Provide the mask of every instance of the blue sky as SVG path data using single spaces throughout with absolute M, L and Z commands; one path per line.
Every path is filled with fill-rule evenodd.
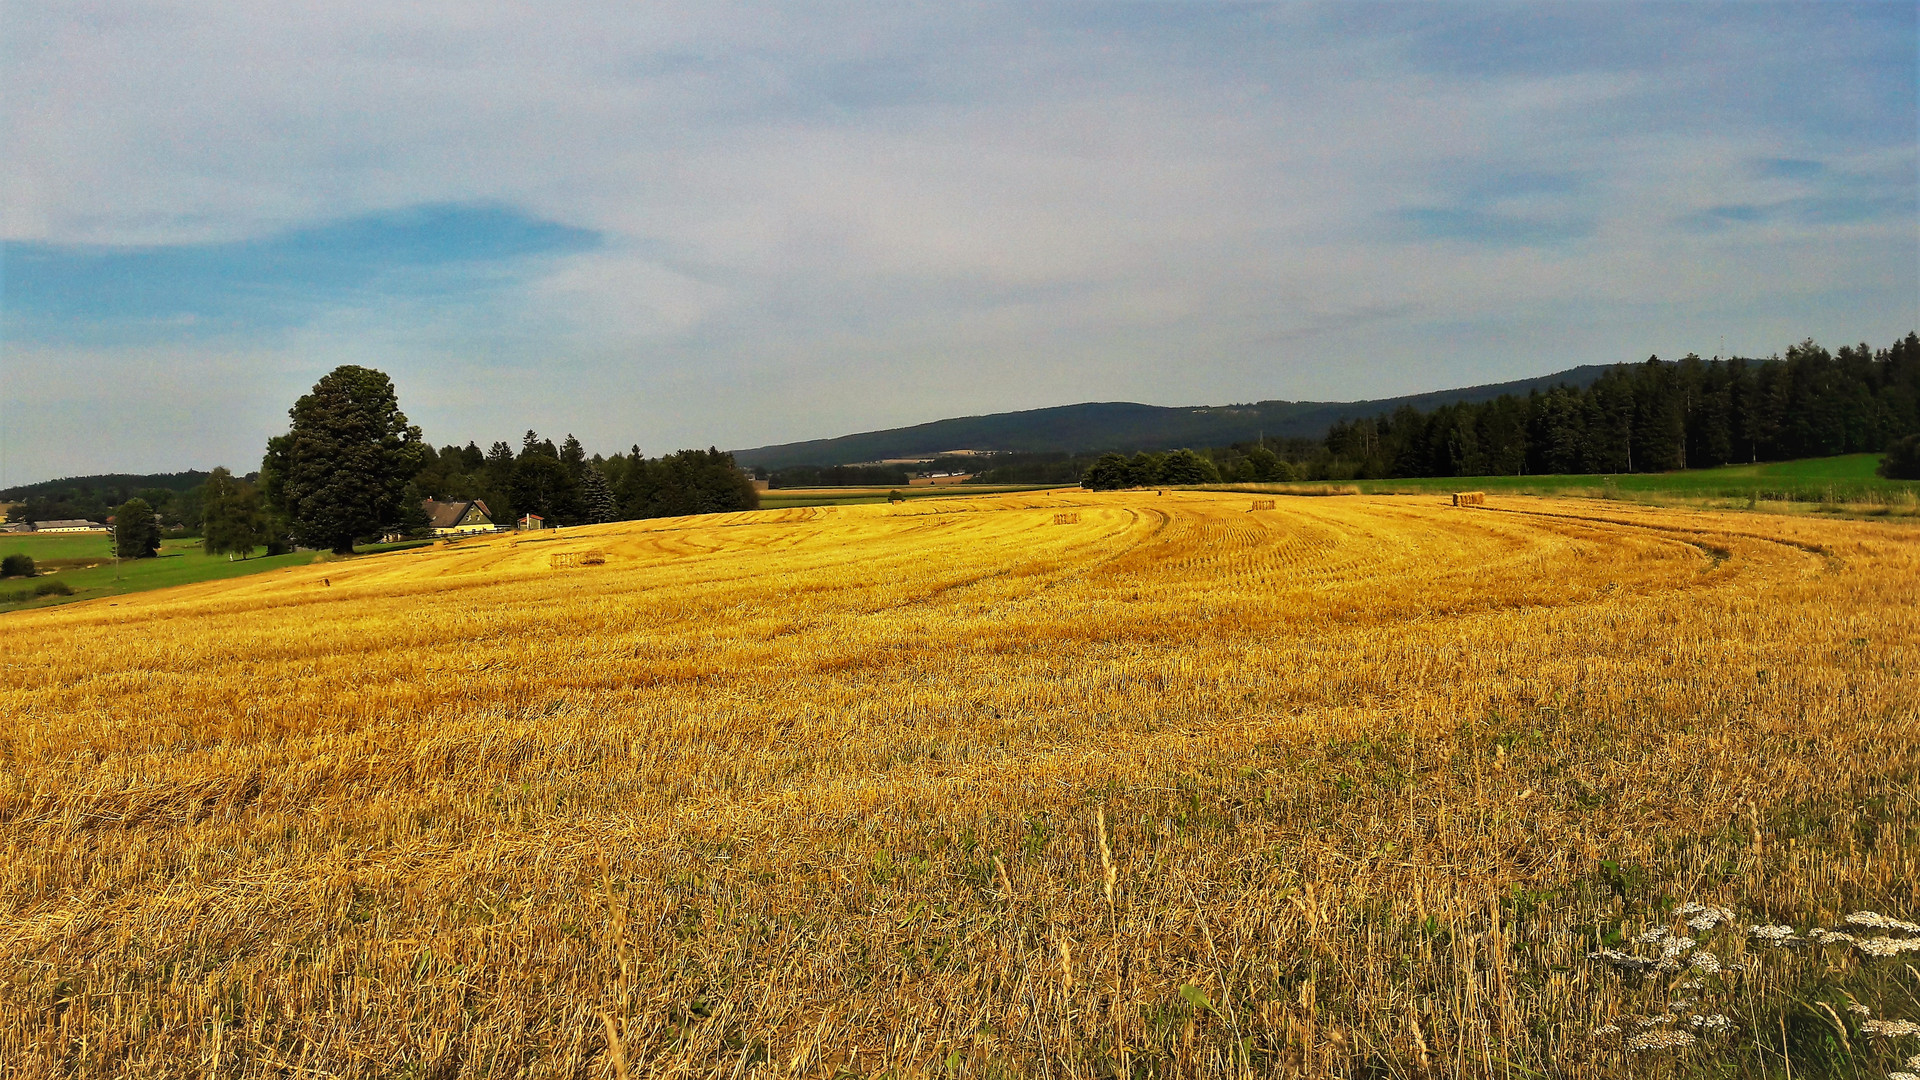
M 9 9 L 0 47 L 0 234 L 6 245 L 0 320 L 0 485 L 86 472 L 253 466 L 295 397 L 337 363 L 367 363 L 393 374 L 410 416 L 438 443 L 573 432 L 594 449 L 754 445 L 1007 409 L 1116 398 L 1169 404 L 1381 396 L 1683 352 L 1768 354 L 1804 337 L 1882 344 L 1920 325 L 1920 158 L 1916 158 L 1916 7 L 1912 4 L 1173 4 L 951 5 L 491 4 L 80 3 Z

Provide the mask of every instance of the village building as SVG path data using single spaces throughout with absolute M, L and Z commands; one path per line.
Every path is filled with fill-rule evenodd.
M 78 519 L 61 519 L 33 523 L 31 531 L 38 533 L 66 533 L 99 532 L 107 531 L 107 526 L 96 522 Z
M 536 514 L 528 513 L 518 520 L 518 529 L 525 531 L 536 531 L 546 528 L 544 518 Z
M 483 500 L 443 502 L 428 499 L 421 502 L 429 520 L 429 527 L 435 536 L 455 536 L 496 531 L 496 527 Z

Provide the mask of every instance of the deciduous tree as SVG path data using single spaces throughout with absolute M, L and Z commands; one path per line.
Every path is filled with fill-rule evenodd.
M 157 556 L 160 544 L 160 533 L 157 519 L 151 505 L 143 499 L 133 498 L 116 509 L 114 523 L 115 553 L 121 558 L 149 558 Z
M 226 467 L 216 467 L 203 487 L 201 498 L 203 517 L 203 549 L 210 554 L 237 554 L 247 558 L 256 546 L 266 542 L 265 512 L 260 495 L 253 486 L 233 477 Z
M 391 380 L 382 371 L 345 364 L 324 377 L 291 408 L 292 429 L 270 441 L 262 475 L 271 477 L 269 499 L 285 513 L 299 542 L 349 555 L 356 540 L 374 536 L 398 521 L 406 485 L 420 468 L 423 455 L 420 430 L 401 412 Z

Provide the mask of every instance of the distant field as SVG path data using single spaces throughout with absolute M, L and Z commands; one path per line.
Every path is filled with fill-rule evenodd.
M 225 556 L 205 555 L 198 539 L 164 541 L 158 558 L 121 561 L 116 572 L 111 555 L 111 540 L 107 533 L 39 535 L 0 534 L 0 555 L 23 553 L 33 557 L 43 572 L 38 579 L 6 579 L 0 586 L 1 592 L 30 586 L 39 580 L 59 580 L 76 590 L 73 596 L 41 598 L 21 604 L 0 604 L 0 612 L 57 605 L 210 580 L 219 580 L 309 563 L 316 557 L 310 552 L 266 558 L 260 548 L 252 559 L 231 561 Z
M 1869 1034 L 1865 1022 L 1920 1021 L 1913 976 L 1920 906 L 1920 523 L 1731 513 L 1495 494 L 1484 509 L 1452 509 L 1436 496 L 1300 498 L 1178 491 L 931 497 L 899 506 L 807 507 L 505 535 L 7 616 L 0 629 L 0 1072 L 20 1076 L 1092 1078 L 1304 1076 L 1357 1078 L 1884 1077 L 1918 1046 Z
M 960 496 L 975 496 L 1041 490 L 1060 490 L 1062 485 L 1023 485 L 989 486 L 950 485 L 938 487 L 890 486 L 771 489 L 760 493 L 761 506 L 766 509 L 812 506 L 882 504 L 888 502 L 890 494 L 896 492 L 906 500 Z
M 1650 474 L 1487 476 L 1338 481 L 1323 483 L 1353 487 L 1367 494 L 1437 494 L 1462 490 L 1481 490 L 1506 494 L 1715 502 L 1726 507 L 1755 503 L 1795 503 L 1839 507 L 1854 503 L 1858 511 L 1914 513 L 1920 506 L 1920 481 L 1891 481 L 1873 474 L 1881 455 L 1859 454 L 1825 458 Z M 1236 488 L 1255 489 L 1259 485 L 1231 485 Z

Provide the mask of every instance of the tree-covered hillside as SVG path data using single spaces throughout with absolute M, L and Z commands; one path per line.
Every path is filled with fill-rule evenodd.
M 1536 378 L 1371 401 L 1333 402 L 1266 401 L 1239 405 L 1170 407 L 1124 402 L 1101 402 L 942 420 L 914 426 L 733 452 L 742 465 L 773 470 L 799 466 L 831 466 L 935 455 L 947 450 L 964 449 L 1034 454 L 1095 454 L 1109 450 L 1158 450 L 1181 446 L 1212 446 L 1264 438 L 1321 438 L 1334 422 L 1404 407 L 1427 410 L 1450 402 L 1483 401 L 1554 385 L 1584 386 L 1608 369 L 1591 365 Z

